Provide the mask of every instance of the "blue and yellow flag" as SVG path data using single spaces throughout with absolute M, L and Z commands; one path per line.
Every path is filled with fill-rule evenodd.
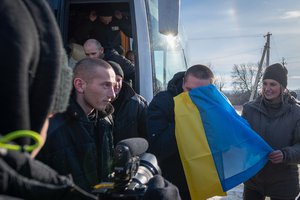
M 209 85 L 196 88 L 188 92 L 184 92 L 174 98 L 175 104 L 175 131 L 177 143 L 191 197 L 195 200 L 202 200 L 214 196 L 225 196 L 227 191 L 247 180 L 258 172 L 266 163 L 268 159 L 268 154 L 273 150 L 257 133 L 253 131 L 245 119 L 242 118 L 234 109 L 226 97 L 213 85 Z

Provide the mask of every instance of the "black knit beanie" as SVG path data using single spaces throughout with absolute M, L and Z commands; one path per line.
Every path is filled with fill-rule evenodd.
M 266 79 L 272 79 L 277 81 L 278 82 L 285 88 L 287 87 L 287 74 L 288 72 L 286 68 L 279 63 L 275 63 L 267 67 L 265 71 L 263 76 L 263 80 Z
M 116 75 L 118 75 L 122 77 L 123 79 L 124 77 L 124 73 L 120 65 L 117 63 L 113 61 L 108 61 L 109 63 L 112 67 Z
M 66 107 L 70 93 L 72 76 L 71 69 L 67 68 L 66 61 L 66 55 L 64 51 L 59 30 L 52 12 L 46 0 L 2 0 L 0 6 L 0 49 L 1 61 L 0 65 L 1 75 L 0 84 L 2 88 L 0 96 L 0 135 L 4 135 L 16 130 L 32 130 L 39 133 L 48 114 L 63 111 Z M 28 144 L 29 140 L 19 141 L 21 145 Z

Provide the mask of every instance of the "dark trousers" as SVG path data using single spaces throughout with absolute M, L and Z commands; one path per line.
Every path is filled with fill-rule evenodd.
M 265 200 L 266 196 L 265 196 L 257 191 L 256 190 L 252 190 L 248 188 L 244 187 L 243 198 L 243 200 Z M 269 198 L 272 200 L 296 200 L 294 199 L 285 199 L 273 198 Z

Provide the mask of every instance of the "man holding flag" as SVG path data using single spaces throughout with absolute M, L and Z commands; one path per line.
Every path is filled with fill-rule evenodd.
M 267 161 L 267 155 L 272 149 L 251 129 L 246 121 L 237 114 L 225 96 L 219 92 L 213 84 L 214 79 L 214 75 L 208 67 L 201 65 L 196 65 L 189 68 L 185 73 L 181 72 L 175 75 L 173 79 L 169 82 L 167 91 L 157 94 L 149 105 L 148 116 L 149 135 L 150 145 L 149 151 L 156 155 L 162 170 L 163 176 L 178 186 L 182 199 L 206 199 L 213 196 L 220 195 L 226 195 L 225 192 L 248 179 L 259 171 Z
M 190 196 L 182 165 L 180 159 L 175 136 L 174 102 L 173 98 L 184 91 L 188 91 L 192 89 L 200 86 L 212 84 L 214 81 L 214 76 L 211 70 L 207 67 L 203 65 L 196 65 L 191 67 L 185 72 L 178 72 L 168 84 L 168 89 L 157 94 L 151 102 L 148 108 L 148 121 L 149 147 L 149 152 L 155 154 L 163 173 L 163 176 L 177 186 L 180 192 L 182 199 L 190 199 Z

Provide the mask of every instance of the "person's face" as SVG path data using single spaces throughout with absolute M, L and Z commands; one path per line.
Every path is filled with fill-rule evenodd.
M 95 21 L 97 18 L 97 12 L 95 10 L 91 10 L 93 11 L 90 11 L 89 18 L 91 21 Z
M 106 25 L 109 25 L 107 24 L 111 23 L 112 19 L 112 16 L 101 16 L 99 17 L 101 22 Z
M 77 84 L 76 81 L 80 82 L 81 80 L 80 86 L 76 88 L 77 93 L 79 93 L 77 96 L 77 101 L 81 107 L 82 107 L 86 114 L 88 114 L 94 109 L 100 110 L 101 111 L 105 110 L 105 109 L 111 100 L 115 98 L 115 90 L 114 92 L 115 82 L 116 78 L 113 69 L 106 69 L 102 67 L 97 67 L 93 73 L 93 77 L 89 80 L 86 81 L 79 78 L 75 79 L 74 80 L 74 84 Z
M 122 86 L 123 79 L 122 76 L 118 75 L 116 75 L 116 79 L 115 90 L 115 94 L 118 95 L 121 90 Z
M 134 55 L 133 53 L 130 53 L 126 55 L 126 58 L 132 62 L 132 64 L 135 64 L 135 60 Z
M 211 84 L 211 79 L 199 79 L 191 75 L 188 75 L 185 80 L 182 87 L 184 92 L 190 91 L 190 90 L 201 86 L 205 86 Z
M 88 44 L 90 45 L 85 45 L 84 48 L 85 53 L 86 57 L 93 58 L 103 58 L 104 54 L 103 53 L 103 49 L 101 46 L 100 50 L 96 45 L 92 44 Z
M 272 102 L 279 101 L 280 101 L 281 97 L 281 88 L 280 83 L 272 79 L 265 79 L 264 81 L 263 79 L 263 83 L 262 92 L 263 96 L 268 100 Z

